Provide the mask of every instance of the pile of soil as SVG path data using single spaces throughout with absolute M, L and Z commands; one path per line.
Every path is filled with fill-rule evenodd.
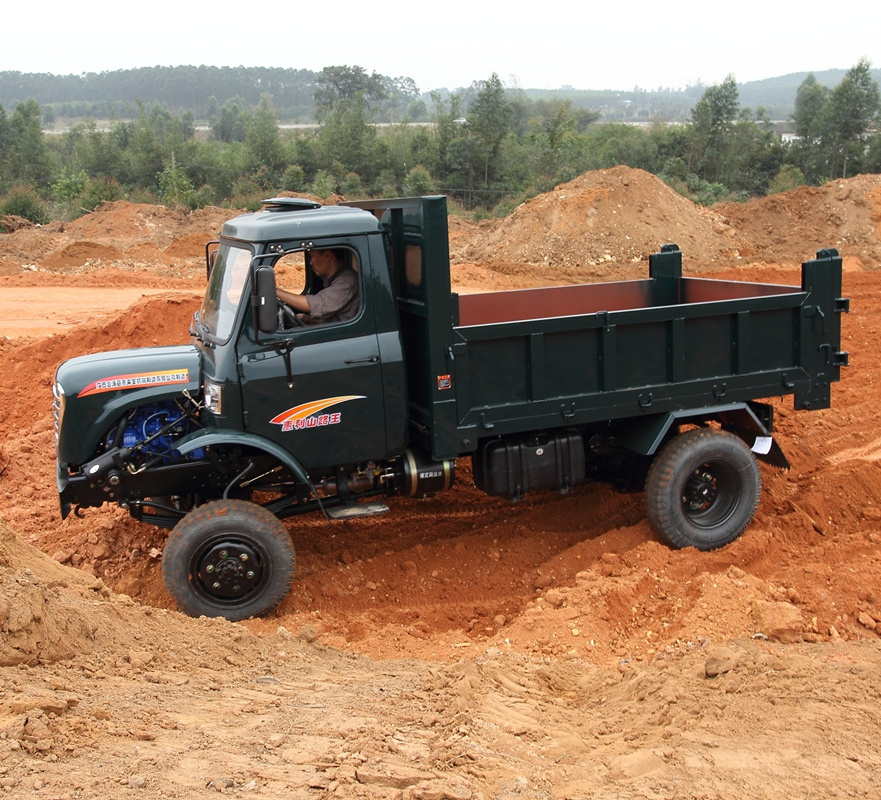
M 737 265 L 764 263 L 796 265 L 812 257 L 819 248 L 836 247 L 842 255 L 859 259 L 865 269 L 872 269 L 881 259 L 881 176 L 866 175 L 816 188 L 805 187 L 746 204 L 727 203 L 708 209 L 694 204 L 648 173 L 623 166 L 589 173 L 520 205 L 510 216 L 475 226 L 465 235 L 450 237 L 454 262 L 477 262 L 505 276 L 527 275 L 548 283 L 578 283 L 644 277 L 647 257 L 670 242 L 682 249 L 685 270 L 708 274 Z
M 171 210 L 164 207 L 120 201 L 101 205 L 99 210 L 70 222 L 54 222 L 44 226 L 18 226 L 12 233 L 0 236 L 0 275 L 17 275 L 23 270 L 57 272 L 72 275 L 110 268 L 127 271 L 149 271 L 157 278 L 164 279 L 205 274 L 205 244 L 216 237 L 223 222 L 232 215 L 229 209 L 207 208 L 189 212 Z
M 645 255 L 667 240 L 692 245 L 712 276 L 798 284 L 797 263 L 820 246 L 835 245 L 849 257 L 844 289 L 854 309 L 842 322 L 853 365 L 833 388 L 832 409 L 795 413 L 790 400 L 775 401 L 779 441 L 793 464 L 788 471 L 763 466 L 764 495 L 755 522 L 739 540 L 717 552 L 671 551 L 646 523 L 641 494 L 619 494 L 600 484 L 566 494 L 537 493 L 515 504 L 480 494 L 470 482 L 468 461 L 460 462 L 455 489 L 432 500 L 393 499 L 384 518 L 332 523 L 312 518 L 286 521 L 299 557 L 293 591 L 273 616 L 237 624 L 180 616 L 160 579 L 165 532 L 136 522 L 109 506 L 59 520 L 54 470 L 50 380 L 57 363 L 73 355 L 117 348 L 185 342 L 204 272 L 204 246 L 229 213 L 212 210 L 200 218 L 119 202 L 71 225 L 17 231 L 0 238 L 0 363 L 0 633 L 0 798 L 197 797 L 206 792 L 269 798 L 730 798 L 878 796 L 881 759 L 877 754 L 881 632 L 881 414 L 874 399 L 879 368 L 878 175 L 778 196 L 774 209 L 797 209 L 805 228 L 774 222 L 777 263 L 740 252 L 763 233 L 762 200 L 723 214 L 692 207 L 643 172 L 621 169 L 591 174 L 532 202 L 495 227 L 452 222 L 457 291 L 546 283 L 551 264 L 564 265 L 567 279 L 596 268 L 576 248 L 593 246 L 568 221 L 585 220 L 615 278 L 646 271 Z M 75 286 L 101 295 L 142 286 L 145 297 L 120 311 L 83 307 L 76 325 L 19 337 L 7 326 L 8 298 L 27 291 L 69 293 Z M 684 227 L 643 249 L 618 223 L 630 215 L 650 229 L 662 215 Z M 116 249 L 112 258 L 60 263 L 82 243 Z M 491 258 L 490 236 L 520 245 L 516 257 Z M 834 241 L 805 241 L 829 232 L 833 209 L 849 232 Z M 153 258 L 177 246 L 179 256 Z
M 715 207 L 729 225 L 748 233 L 754 252 L 750 260 L 784 263 L 798 263 L 814 254 L 810 251 L 803 253 L 795 248 L 799 243 L 814 243 L 815 248 L 834 247 L 844 256 L 858 259 L 864 269 L 876 269 L 881 261 L 881 175 L 862 175 L 851 179 L 833 181 L 820 188 L 802 187 L 745 204 L 727 203 Z

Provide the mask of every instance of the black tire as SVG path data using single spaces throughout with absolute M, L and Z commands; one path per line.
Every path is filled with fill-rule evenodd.
M 651 524 L 673 547 L 680 548 L 691 546 L 704 551 L 720 547 L 733 541 L 748 527 L 757 509 L 761 493 L 761 475 L 756 458 L 740 438 L 727 432 L 703 428 L 691 430 L 676 436 L 660 450 L 650 467 L 645 486 L 646 513 Z
M 162 572 L 166 587 L 184 612 L 192 616 L 223 617 L 233 622 L 260 615 L 277 607 L 288 593 L 295 569 L 295 556 L 292 542 L 281 521 L 266 509 L 256 504 L 239 500 L 221 500 L 208 503 L 191 511 L 177 524 L 169 535 L 162 557 Z

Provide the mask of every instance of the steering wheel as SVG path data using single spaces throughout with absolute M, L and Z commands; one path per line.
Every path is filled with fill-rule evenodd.
M 279 330 L 284 329 L 306 325 L 296 310 L 283 301 L 279 300 L 278 305 Z

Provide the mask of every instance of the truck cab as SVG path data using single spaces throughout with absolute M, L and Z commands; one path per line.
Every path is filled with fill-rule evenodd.
M 213 430 L 204 435 L 215 438 L 224 430 L 240 432 L 286 449 L 306 472 L 342 463 L 382 460 L 402 452 L 406 441 L 406 399 L 402 392 L 387 389 L 404 385 L 404 367 L 400 328 L 390 282 L 381 224 L 371 213 L 344 207 L 320 209 L 282 199 L 268 203 L 266 211 L 236 218 L 225 226 L 218 246 L 209 257 L 213 264 L 204 301 L 192 328 L 202 353 L 203 394 Z M 323 292 L 322 280 L 311 269 L 311 257 L 329 249 L 355 277 L 357 306 L 353 317 L 342 321 L 311 320 L 274 300 L 282 283 L 288 292 L 315 297 Z

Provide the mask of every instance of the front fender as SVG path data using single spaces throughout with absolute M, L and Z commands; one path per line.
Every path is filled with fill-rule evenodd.
M 289 452 L 275 443 L 265 438 L 241 431 L 231 430 L 222 430 L 214 428 L 205 428 L 187 435 L 175 443 L 175 449 L 184 456 L 200 448 L 223 445 L 245 446 L 262 451 L 273 456 L 290 469 L 297 479 L 312 490 L 314 487 L 305 469 Z

